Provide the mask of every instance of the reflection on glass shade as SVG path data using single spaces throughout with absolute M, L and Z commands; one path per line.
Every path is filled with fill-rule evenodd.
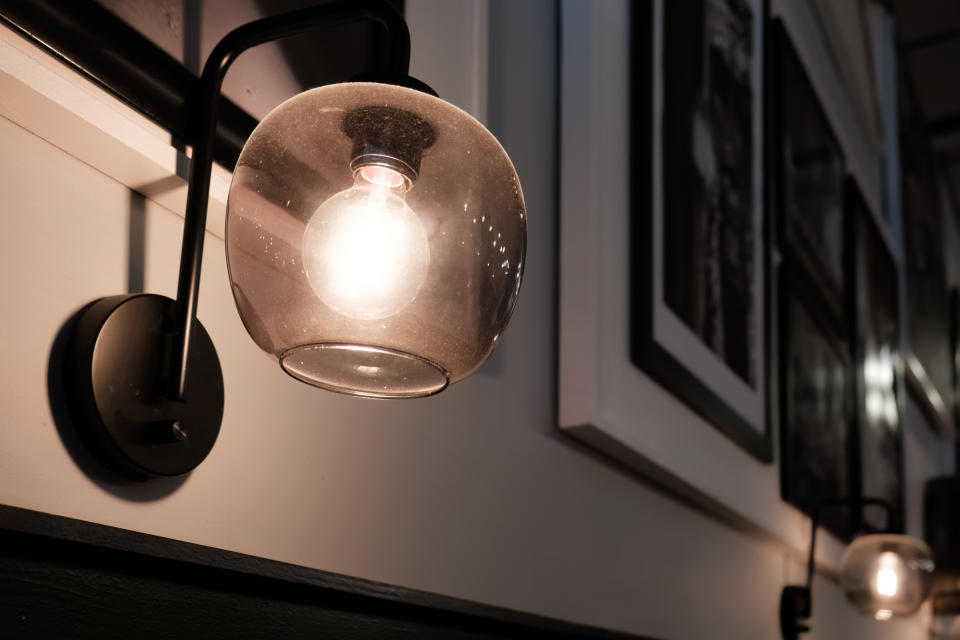
M 271 112 L 249 137 L 235 170 L 227 207 L 227 261 L 235 300 L 243 323 L 257 344 L 276 358 L 287 373 L 307 383 L 336 391 L 374 397 L 412 397 L 433 394 L 475 371 L 491 353 L 512 313 L 519 289 L 526 242 L 526 212 L 516 172 L 502 147 L 482 125 L 459 109 L 427 94 L 391 85 L 352 83 L 318 88 L 296 96 Z
M 886 620 L 895 615 L 902 616 L 914 614 L 929 594 L 933 568 L 931 550 L 921 541 L 908 536 L 883 534 L 863 536 L 854 540 L 845 552 L 842 562 L 840 578 L 848 599 L 860 612 L 871 614 L 878 620 Z
M 879 609 L 874 615 L 875 619 L 879 621 L 885 621 L 891 619 L 892 615 L 892 611 L 888 609 Z

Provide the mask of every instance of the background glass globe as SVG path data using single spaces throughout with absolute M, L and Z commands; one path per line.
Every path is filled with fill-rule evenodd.
M 929 593 L 934 565 L 929 547 L 920 540 L 905 535 L 877 534 L 858 537 L 848 547 L 841 562 L 840 581 L 848 599 L 859 612 L 871 614 L 882 621 L 893 616 L 909 616 L 917 611 Z

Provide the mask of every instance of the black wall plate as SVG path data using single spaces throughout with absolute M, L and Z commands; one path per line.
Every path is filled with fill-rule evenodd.
M 149 293 L 105 297 L 90 305 L 78 318 L 68 348 L 64 384 L 74 424 L 82 440 L 100 462 L 120 475 L 137 479 L 185 474 L 206 458 L 217 438 L 223 414 L 224 394 L 222 371 L 211 339 L 198 320 L 189 359 L 189 373 L 186 402 L 168 400 L 166 372 L 169 366 L 172 335 L 169 329 L 173 316 L 174 300 Z

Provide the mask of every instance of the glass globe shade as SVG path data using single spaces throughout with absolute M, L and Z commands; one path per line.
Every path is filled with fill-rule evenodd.
M 854 540 L 846 550 L 841 563 L 840 580 L 848 599 L 859 612 L 873 615 L 879 620 L 885 620 L 895 616 L 908 616 L 916 612 L 929 594 L 933 569 L 932 554 L 928 546 L 918 539 L 902 535 L 878 534 L 863 536 Z
M 325 389 L 371 397 L 413 397 L 434 394 L 474 372 L 493 351 L 514 309 L 521 280 L 526 241 L 526 211 L 516 171 L 500 144 L 480 123 L 461 110 L 428 94 L 397 86 L 369 83 L 349 83 L 317 88 L 289 99 L 266 116 L 246 142 L 235 169 L 228 199 L 226 231 L 227 262 L 234 298 L 242 321 L 255 342 L 295 378 Z

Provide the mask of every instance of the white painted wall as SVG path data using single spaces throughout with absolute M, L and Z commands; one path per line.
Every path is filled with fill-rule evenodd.
M 221 436 L 209 459 L 183 481 L 130 484 L 86 476 L 65 449 L 53 421 L 46 388 L 47 362 L 57 330 L 73 312 L 93 298 L 123 292 L 127 282 L 128 224 L 141 209 L 146 220 L 145 289 L 173 296 L 182 220 L 174 211 L 132 194 L 128 187 L 7 119 L 0 117 L 0 191 L 4 202 L 0 290 L 0 361 L 7 364 L 0 373 L 0 504 L 13 505 L 570 620 L 676 640 L 777 638 L 780 587 L 801 580 L 801 565 L 779 544 L 749 535 L 701 514 L 556 430 L 557 207 L 555 177 L 555 83 L 557 2 L 490 0 L 488 122 L 516 163 L 530 211 L 529 264 L 518 309 L 496 357 L 476 375 L 433 398 L 399 402 L 366 401 L 317 391 L 290 379 L 248 339 L 233 308 L 220 238 L 208 233 L 199 314 L 217 346 L 224 369 L 227 399 Z M 923 617 L 883 625 L 853 614 L 833 582 L 817 577 L 812 640 L 866 638 L 924 638 Z M 919 431 L 907 443 L 912 506 L 921 479 L 938 464 L 937 443 Z M 913 505 L 909 528 L 918 526 Z

